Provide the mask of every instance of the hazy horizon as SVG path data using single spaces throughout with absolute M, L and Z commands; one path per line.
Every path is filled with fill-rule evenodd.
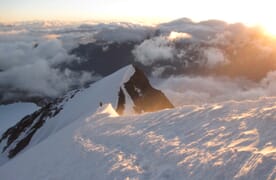
M 36 0 L 18 1 L 20 0 L 11 0 L 1 2 L 0 11 L 1 11 L 0 22 L 7 23 L 38 20 L 44 21 L 48 20 L 71 21 L 83 21 L 87 20 L 100 21 L 111 21 L 142 22 L 146 24 L 170 21 L 184 17 L 190 18 L 195 22 L 212 19 L 221 20 L 230 23 L 240 22 L 247 25 L 254 26 L 256 25 L 261 26 L 271 33 L 276 35 L 276 25 L 270 22 L 274 15 L 273 7 L 275 3 L 271 0 L 258 0 L 254 2 L 247 0 L 241 2 L 237 0 L 229 1 L 222 1 L 216 0 L 202 1 L 198 0 L 190 1 L 182 1 L 178 0 L 164 1 L 161 2 L 156 0 L 147 1 L 143 0 L 139 1 L 129 0 L 106 0 L 102 1 L 98 0 L 84 0 L 80 1 L 72 0 L 58 0 L 54 1 Z

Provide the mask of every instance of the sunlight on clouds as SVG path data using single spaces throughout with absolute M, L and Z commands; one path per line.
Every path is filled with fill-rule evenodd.
M 251 1 L 247 0 L 241 1 L 238 0 L 228 1 L 213 0 L 205 1 L 196 0 L 192 1 L 182 1 L 178 0 L 164 1 L 155 1 L 157 0 L 148 1 L 142 0 L 138 2 L 131 0 L 122 0 L 117 2 L 113 2 L 110 6 L 108 6 L 105 12 L 105 17 L 107 18 L 116 15 L 127 20 L 136 18 L 145 21 L 150 21 L 154 22 L 167 21 L 183 17 L 188 17 L 195 21 L 198 21 L 210 19 L 219 19 L 224 20 L 231 23 L 238 22 L 242 22 L 248 25 L 253 26 L 258 25 L 263 27 L 267 33 L 274 34 L 276 35 L 276 24 L 272 22 L 274 15 L 274 10 L 271 8 L 275 7 L 275 3 L 271 0 L 257 1 Z
M 0 29 L 0 36 L 7 35 L 17 35 L 22 33 L 26 33 L 28 31 L 24 30 L 17 30 L 5 31 L 1 31 Z
M 264 28 L 264 32 L 268 34 L 268 35 L 272 35 L 272 36 L 276 37 L 276 24 L 275 22 L 268 19 L 267 20 L 263 22 L 261 26 Z
M 78 20 L 93 20 L 128 21 L 142 21 L 147 24 L 168 21 L 183 17 L 188 17 L 195 21 L 200 21 L 210 19 L 220 19 L 231 23 L 236 22 L 241 22 L 251 26 L 259 25 L 263 27 L 268 34 L 276 35 L 276 24 L 272 21 L 275 16 L 274 9 L 275 5 L 275 1 L 271 0 L 255 0 L 257 1 L 242 0 L 244 1 L 236 0 L 229 1 L 213 0 L 204 1 L 200 0 L 187 1 L 189 0 L 179 0 L 161 1 L 153 0 L 149 1 L 143 0 L 138 1 L 130 0 L 107 0 L 103 1 L 97 0 L 82 0 L 81 2 L 73 0 L 57 0 L 53 2 L 49 1 L 40 1 L 30 0 L 24 3 L 17 0 L 11 0 L 13 1 L 3 3 L 0 8 L 1 14 L 0 21 L 36 20 L 69 20 L 73 21 Z
M 60 37 L 60 35 L 56 34 L 46 34 L 48 35 L 43 36 L 44 38 L 49 40 L 54 39 L 56 39 Z
M 168 38 L 171 40 L 182 39 L 188 39 L 192 37 L 191 35 L 187 33 L 183 33 L 172 31 L 169 36 Z

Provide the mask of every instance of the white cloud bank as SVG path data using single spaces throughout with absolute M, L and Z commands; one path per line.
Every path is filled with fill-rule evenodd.
M 207 48 L 203 50 L 204 56 L 206 59 L 206 64 L 207 68 L 213 68 L 220 65 L 224 65 L 224 64 L 228 63 L 228 61 L 224 54 L 220 49 L 212 47 L 208 48 Z
M 31 96 L 46 97 L 57 97 L 74 86 L 81 86 L 90 81 L 93 80 L 92 74 L 87 72 L 74 72 L 65 68 L 60 68 L 61 64 L 65 64 L 74 61 L 79 61 L 78 57 L 68 54 L 67 50 L 63 47 L 63 43 L 57 39 L 45 39 L 43 34 L 37 34 L 24 31 L 19 31 L 11 33 L 8 31 L 5 33 L 0 33 L 0 91 L 2 100 L 9 100 L 18 96 L 18 93 L 23 93 L 25 97 Z
M 76 23 L 69 24 L 58 21 L 54 22 L 25 22 L 13 24 L 0 24 L 0 100 L 11 99 L 17 96 L 23 96 L 55 97 L 60 95 L 72 87 L 81 86 L 88 82 L 100 78 L 91 72 L 74 72 L 62 65 L 69 64 L 75 61 L 81 61 L 77 57 L 68 53 L 72 49 L 80 44 L 84 44 L 97 41 L 114 42 L 119 43 L 129 41 L 142 41 L 148 36 L 154 32 L 153 28 L 129 23 L 105 23 L 96 24 L 92 22 Z
M 267 97 L 276 96 L 276 71 L 269 73 L 268 74 L 263 80 L 258 83 L 246 80 L 236 79 L 232 79 L 224 77 L 211 77 L 213 76 L 205 77 L 201 76 L 193 77 L 171 77 L 167 79 L 162 81 L 157 85 L 169 98 L 176 106 L 192 104 L 213 103 L 233 100 L 237 101 L 248 100 L 252 100 L 257 99 L 261 97 Z
M 165 90 L 172 95 L 176 93 L 192 101 L 211 99 L 224 100 L 239 97 L 250 97 L 274 94 L 274 83 L 270 79 L 275 79 L 273 74 L 268 74 L 265 80 L 266 73 L 270 71 L 273 60 L 276 56 L 273 50 L 276 46 L 271 46 L 264 38 L 258 38 L 258 30 L 246 27 L 241 24 L 229 24 L 219 21 L 206 21 L 198 23 L 194 23 L 188 19 L 181 19 L 173 22 L 158 25 L 155 27 L 147 27 L 125 23 L 69 25 L 55 24 L 48 23 L 20 24 L 8 26 L 0 24 L 0 98 L 15 96 L 17 92 L 29 92 L 25 95 L 31 94 L 45 96 L 56 96 L 76 85 L 81 85 L 92 79 L 92 73 L 82 72 L 72 72 L 71 70 L 59 68 L 61 64 L 80 60 L 67 52 L 73 47 L 75 47 L 80 43 L 87 43 L 97 41 L 118 42 L 134 41 L 139 44 L 132 51 L 136 61 L 148 67 L 152 70 L 152 75 L 156 76 L 160 76 L 164 73 L 171 74 L 180 74 L 187 70 L 192 74 L 197 75 L 201 72 L 195 66 L 198 66 L 204 70 L 209 71 L 215 70 L 216 68 L 230 63 L 234 70 L 238 68 L 236 78 L 247 73 L 244 69 L 251 65 L 253 59 L 256 64 L 260 62 L 264 65 L 260 74 L 256 79 L 260 78 L 263 79 L 261 84 L 255 84 L 257 88 L 252 88 L 252 84 L 246 86 L 239 81 L 231 81 L 222 79 L 217 77 L 178 78 L 165 83 L 172 83 L 170 88 Z M 179 88 L 178 84 L 192 88 L 177 92 Z M 199 87 L 194 89 L 196 83 Z M 212 92 L 216 92 L 214 97 Z M 195 74 L 194 70 L 198 70 Z M 107 50 L 106 47 L 102 50 Z M 269 62 L 264 64 L 265 61 Z
M 176 45 L 177 41 L 186 40 L 191 40 L 192 36 L 186 33 L 180 33 L 172 31 L 168 36 L 160 36 L 149 39 L 144 40 L 140 45 L 136 46 L 132 52 L 134 56 L 136 61 L 146 66 L 152 65 L 157 62 L 166 62 L 168 63 L 180 61 L 197 61 L 202 67 L 213 68 L 217 66 L 226 64 L 228 61 L 224 54 L 224 53 L 221 49 L 214 47 L 201 47 L 197 46 L 197 42 L 193 42 L 189 44 L 189 47 L 183 48 L 177 48 Z M 197 51 L 197 56 L 201 59 L 192 59 L 192 57 L 188 52 Z M 187 65 L 190 62 L 186 62 Z
M 156 61 L 164 61 L 173 60 L 174 54 L 175 54 L 174 51 L 175 50 L 173 46 L 170 42 L 166 37 L 161 36 L 159 37 L 158 37 L 150 39 L 144 41 L 138 46 L 133 50 L 133 53 L 136 59 L 136 60 L 145 65 L 150 65 L 154 63 Z

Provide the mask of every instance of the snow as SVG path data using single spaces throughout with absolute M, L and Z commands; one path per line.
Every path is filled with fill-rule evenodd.
M 107 104 L 103 105 L 104 106 L 98 108 L 98 110 L 94 113 L 97 114 L 106 114 L 110 117 L 115 117 L 119 116 L 118 114 L 113 108 L 111 104 Z
M 122 90 L 125 96 L 125 107 L 123 111 L 123 114 L 126 115 L 134 114 L 135 112 L 133 108 L 134 107 L 134 103 L 131 98 L 127 92 L 127 91 L 124 86 L 124 83 L 128 82 L 133 75 L 134 75 L 135 71 L 134 67 L 132 65 L 126 72 L 120 85 L 120 87 Z
M 133 66 L 129 65 L 93 84 L 89 88 L 85 89 L 78 93 L 71 99 L 68 102 L 64 103 L 62 111 L 56 116 L 50 120 L 46 121 L 42 128 L 36 133 L 31 141 L 30 145 L 28 147 L 35 145 L 43 140 L 52 134 L 56 133 L 58 131 L 73 122 L 83 119 L 87 117 L 96 111 L 99 106 L 100 101 L 105 104 L 110 103 L 114 108 L 117 104 L 118 94 L 122 80 L 125 79 L 127 80 L 127 75 L 131 74 Z
M 89 88 L 81 90 L 81 92 L 76 93 L 72 92 L 67 95 L 61 104 L 57 105 L 63 108 L 62 109 L 59 114 L 52 118 L 47 120 L 43 125 L 33 136 L 30 142 L 27 147 L 23 149 L 20 153 L 24 153 L 50 136 L 75 121 L 81 120 L 86 118 L 90 115 L 96 111 L 101 101 L 103 104 L 110 103 L 114 107 L 116 107 L 118 98 L 118 94 L 120 87 L 123 82 L 127 81 L 134 72 L 133 66 L 129 65 L 93 84 Z M 7 153 L 2 153 L 0 156 L 0 166 L 8 162 Z M 0 148 L 6 146 L 6 142 L 3 141 L 0 145 Z M 18 139 L 25 135 L 23 133 Z M 114 112 L 112 116 L 116 115 Z M 129 100 L 127 106 L 130 103 Z M 75 96 L 72 95 L 75 94 Z
M 117 116 L 111 104 L 107 104 L 95 110 L 86 111 L 86 116 L 71 117 L 77 119 L 42 142 L 26 151 L 4 165 L 0 167 L 1 179 L 15 180 L 19 178 L 23 180 L 70 179 L 79 179 L 83 180 L 94 179 L 170 179 L 267 179 L 274 180 L 276 176 L 276 120 L 276 97 L 274 98 L 262 98 L 257 100 L 240 102 L 232 101 L 222 103 L 184 106 L 169 110 L 139 115 Z M 87 91 L 86 98 L 90 95 Z
M 27 147 L 23 149 L 20 153 L 27 151 L 33 147 L 57 132 L 71 123 L 75 121 L 81 120 L 85 118 L 92 113 L 96 111 L 99 106 L 100 102 L 104 103 L 110 103 L 114 107 L 116 107 L 118 98 L 118 93 L 122 82 L 127 81 L 134 72 L 133 66 L 129 65 L 93 84 L 89 88 L 81 90 L 81 92 L 78 92 L 72 99 L 71 96 L 74 92 L 68 94 L 63 101 L 59 106 L 62 107 L 62 111 L 56 116 L 52 118 L 47 120 L 43 125 L 33 136 L 30 142 Z M 0 154 L 0 167 L 8 161 L 6 152 L 5 153 Z M 5 146 L 5 142 L 0 143 L 0 147 Z
M 35 104 L 31 103 L 13 103 L 15 104 L 4 105 L 0 105 L 0 134 L 4 133 L 7 129 L 14 125 L 22 119 L 23 117 L 36 111 L 38 108 Z
M 121 83 L 119 84 L 122 85 L 128 81 L 130 80 L 131 76 L 133 76 L 135 72 L 135 70 L 133 66 L 129 66 L 127 70 L 126 70 L 123 78 Z

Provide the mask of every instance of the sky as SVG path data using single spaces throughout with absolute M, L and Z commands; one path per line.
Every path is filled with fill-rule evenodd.
M 220 19 L 231 23 L 234 22 L 242 22 L 249 25 L 260 25 L 264 27 L 269 31 L 276 33 L 276 24 L 273 20 L 275 16 L 275 12 L 274 10 L 276 2 L 272 0 L 189 0 L 141 0 L 137 1 L 133 0 L 51 0 L 0 0 L 0 22 L 7 22 L 33 20 L 64 20 L 68 21 L 91 20 L 108 20 L 133 21 L 138 20 L 146 23 L 170 21 L 171 20 L 186 17 L 196 21 L 211 19 Z

